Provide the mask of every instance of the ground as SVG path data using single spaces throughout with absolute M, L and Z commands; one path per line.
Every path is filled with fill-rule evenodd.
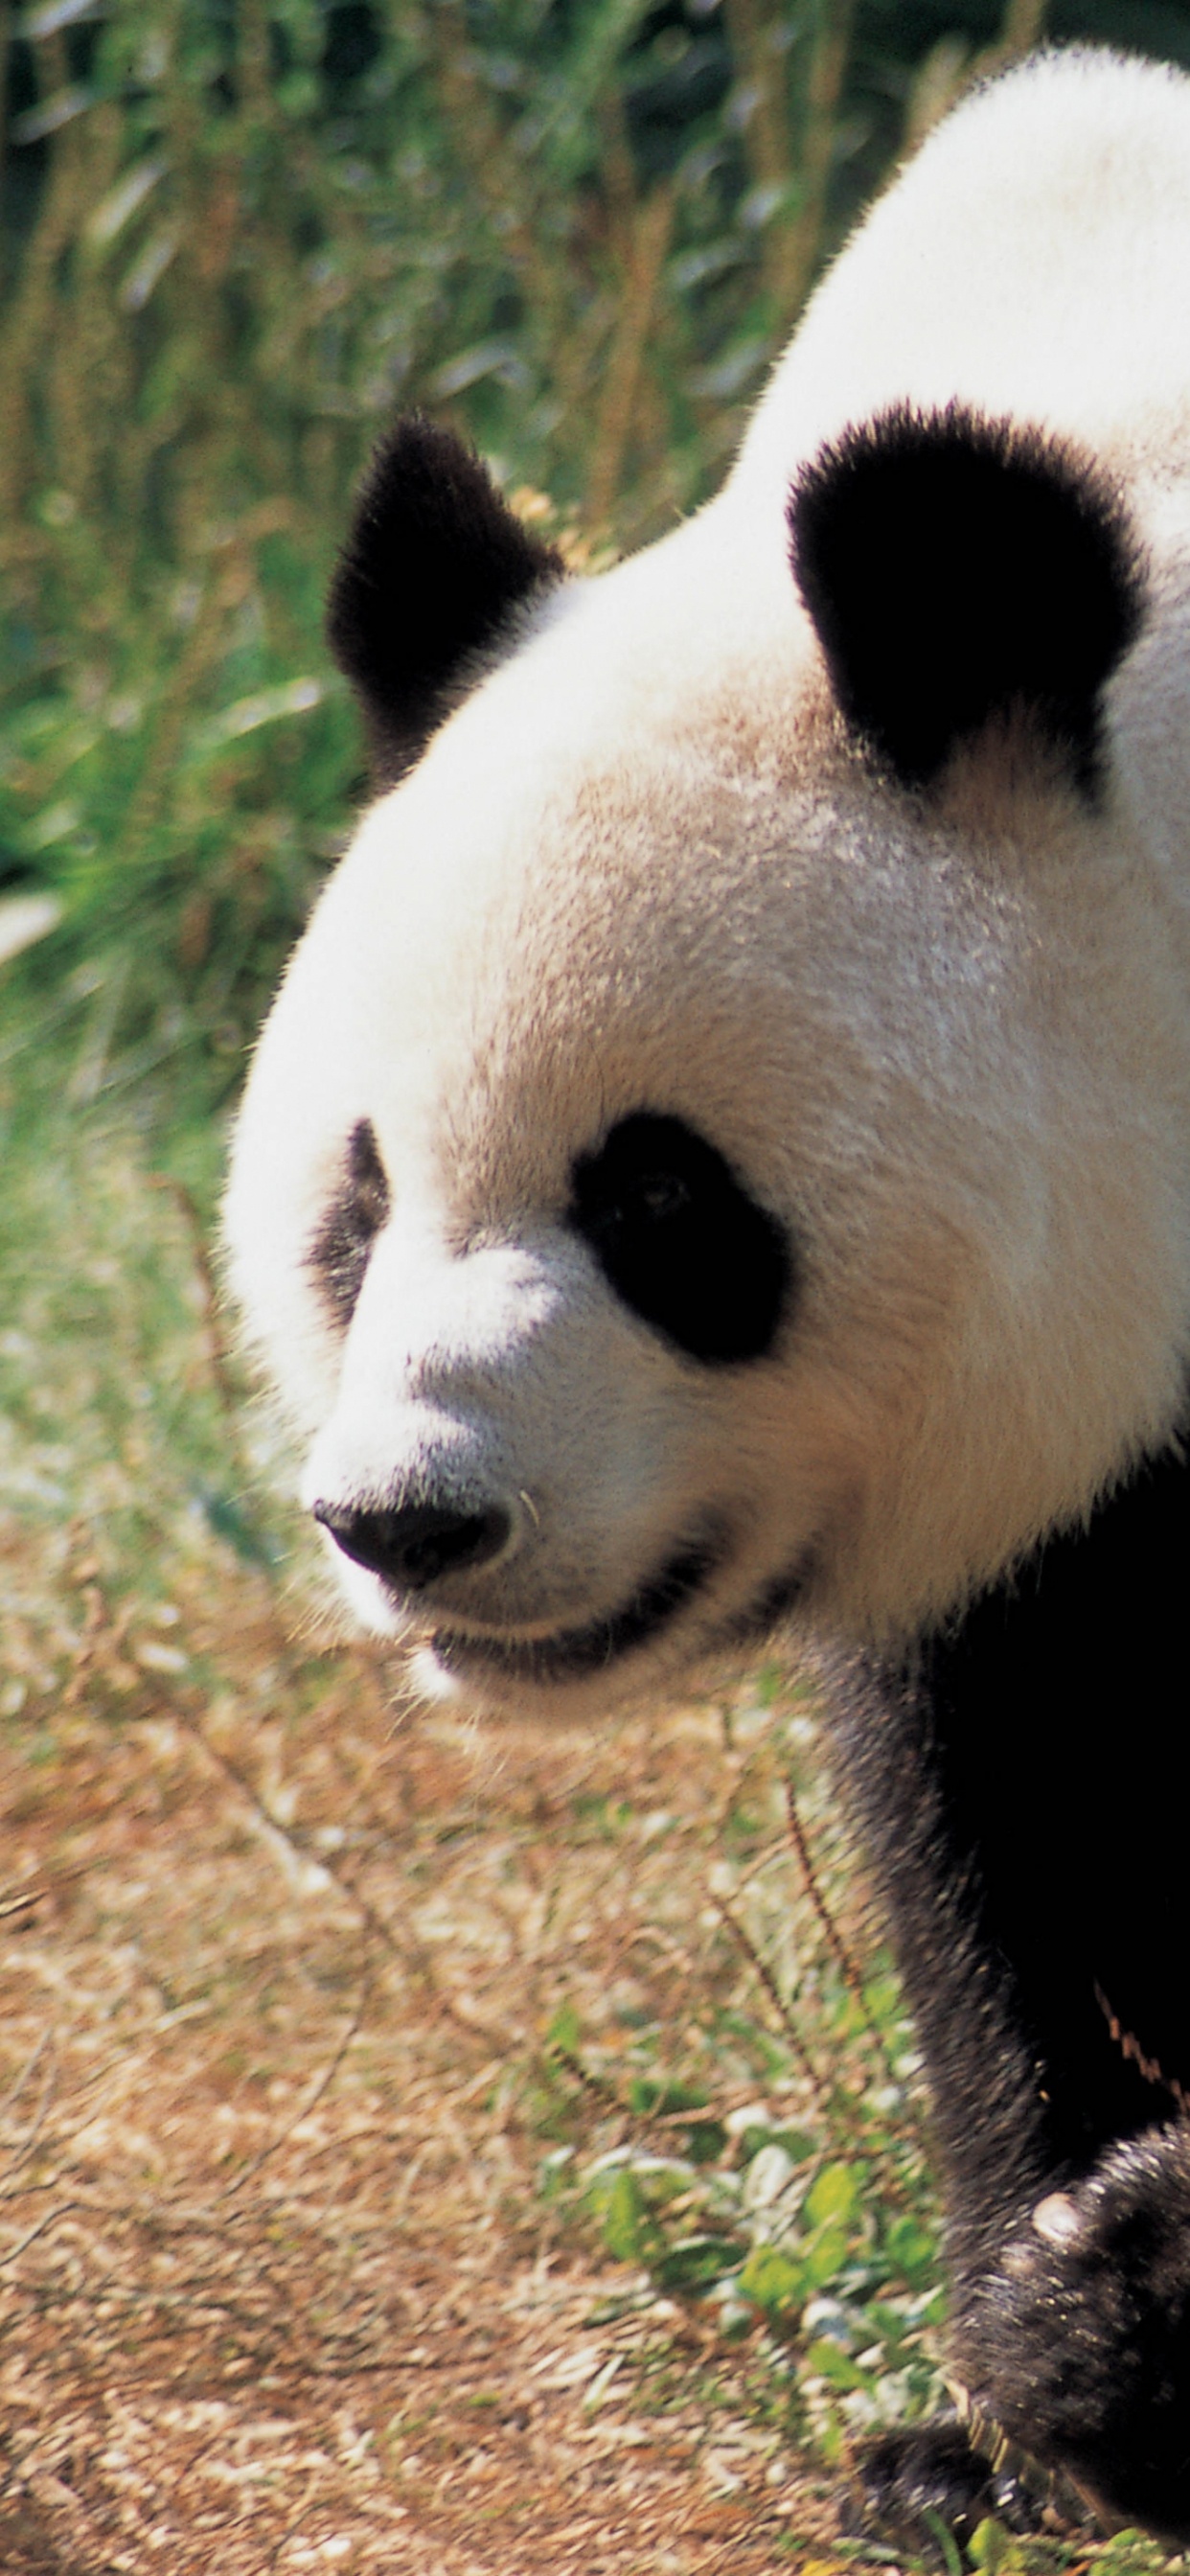
M 806 2471 L 709 2318 L 654 2293 L 638 2268 L 610 2264 L 541 2192 L 542 2161 L 566 2120 L 565 2083 L 552 2099 L 549 2036 L 563 1994 L 605 2067 L 646 2017 L 681 2027 L 750 1970 L 724 1936 L 714 1891 L 724 1820 L 756 1755 L 714 1708 L 690 1708 L 589 1739 L 525 1724 L 482 1733 L 455 1718 L 400 1710 L 382 1659 L 356 1647 L 311 1656 L 267 1576 L 226 1562 L 219 1591 L 113 1611 L 88 1559 L 62 1565 L 83 1615 L 52 1635 L 17 1543 L 7 1557 L 23 1724 L 8 1730 L 0 1804 L 10 1823 L 0 1912 L 3 2398 L 7 2426 L 0 2565 L 52 2576 L 163 2567 L 244 2576 L 322 2566 L 393 2570 L 757 2570 L 833 2556 L 829 2480 Z

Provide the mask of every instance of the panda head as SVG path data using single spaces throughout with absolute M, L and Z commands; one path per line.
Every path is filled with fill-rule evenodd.
M 1141 574 L 1116 493 L 1088 462 L 1047 440 L 953 410 L 926 418 L 902 408 L 848 434 L 794 478 L 786 525 L 739 475 L 699 519 L 599 580 L 575 581 L 514 522 L 473 457 L 423 423 L 405 423 L 376 462 L 332 593 L 331 640 L 362 701 L 383 789 L 313 916 L 262 1037 L 239 1126 L 226 1218 L 236 1293 L 305 1452 L 301 1490 L 358 1612 L 422 1647 L 422 1677 L 486 1702 L 606 1703 L 737 1658 L 795 1610 L 877 1637 L 909 1635 L 1068 1514 L 1166 1423 L 1180 1383 L 1178 1246 L 1159 1105 L 1181 1079 L 1179 1041 L 1112 790 L 1110 685 L 1140 622 Z

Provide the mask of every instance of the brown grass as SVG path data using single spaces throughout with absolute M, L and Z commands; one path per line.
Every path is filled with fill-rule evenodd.
M 482 1735 L 443 1715 L 397 1718 L 381 1660 L 360 1649 L 313 1657 L 291 1642 L 267 1581 L 219 1550 L 183 1572 L 170 1603 L 113 1608 L 80 1535 L 58 1571 L 58 1612 L 45 1611 L 44 1545 L 11 1524 L 0 1571 L 10 1603 L 7 1704 L 26 1694 L 2 1755 L 8 1854 L 0 1906 L 0 2300 L 6 2480 L 0 2505 L 0 2566 L 59 2576 L 160 2568 L 243 2576 L 318 2567 L 400 2570 L 757 2570 L 831 2555 L 832 2515 L 764 2407 L 747 2341 L 733 2356 L 697 2308 L 680 2309 L 567 2233 L 538 2176 L 580 2079 L 562 2081 L 546 2039 L 562 1995 L 572 2001 L 601 2072 L 587 2125 L 622 2135 L 616 2062 L 642 2012 L 672 2030 L 675 2064 L 749 1967 L 723 1933 L 712 1889 L 722 1824 L 748 1771 L 778 1833 L 777 1797 L 756 1723 L 742 1747 L 715 1710 L 689 1709 L 590 1739 L 519 1724 Z

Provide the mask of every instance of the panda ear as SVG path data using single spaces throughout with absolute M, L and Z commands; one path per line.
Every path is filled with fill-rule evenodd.
M 357 693 L 368 728 L 376 785 L 391 785 L 411 766 L 473 676 L 478 659 L 496 647 L 519 607 L 564 575 L 561 557 L 524 527 L 500 496 L 479 458 L 450 431 L 414 414 L 401 419 L 378 446 L 357 497 L 354 519 L 331 584 L 326 627 L 333 656 Z
M 1069 762 L 1081 790 L 1094 796 L 1101 767 L 1101 691 L 1139 629 L 1143 602 L 1142 557 L 1114 487 L 1093 461 L 1044 434 L 953 406 L 929 415 L 900 405 L 845 433 L 796 477 L 788 504 L 794 574 L 822 647 L 842 715 L 905 784 L 922 787 L 938 776 L 954 746 L 979 734 L 990 721 L 1020 714 Z

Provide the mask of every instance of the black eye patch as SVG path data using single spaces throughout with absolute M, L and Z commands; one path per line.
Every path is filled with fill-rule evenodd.
M 590 1246 L 611 1286 L 631 1310 L 684 1354 L 712 1367 L 759 1359 L 771 1351 L 794 1284 L 792 1258 L 783 1228 L 755 1199 L 715 1146 L 677 1117 L 640 1111 L 619 1121 L 596 1149 L 579 1157 L 573 1168 L 568 1222 Z
M 374 1130 L 369 1120 L 358 1121 L 347 1142 L 343 1179 L 313 1239 L 308 1258 L 333 1321 L 346 1331 L 360 1293 L 374 1240 L 386 1222 L 390 1211 L 389 1189 Z

